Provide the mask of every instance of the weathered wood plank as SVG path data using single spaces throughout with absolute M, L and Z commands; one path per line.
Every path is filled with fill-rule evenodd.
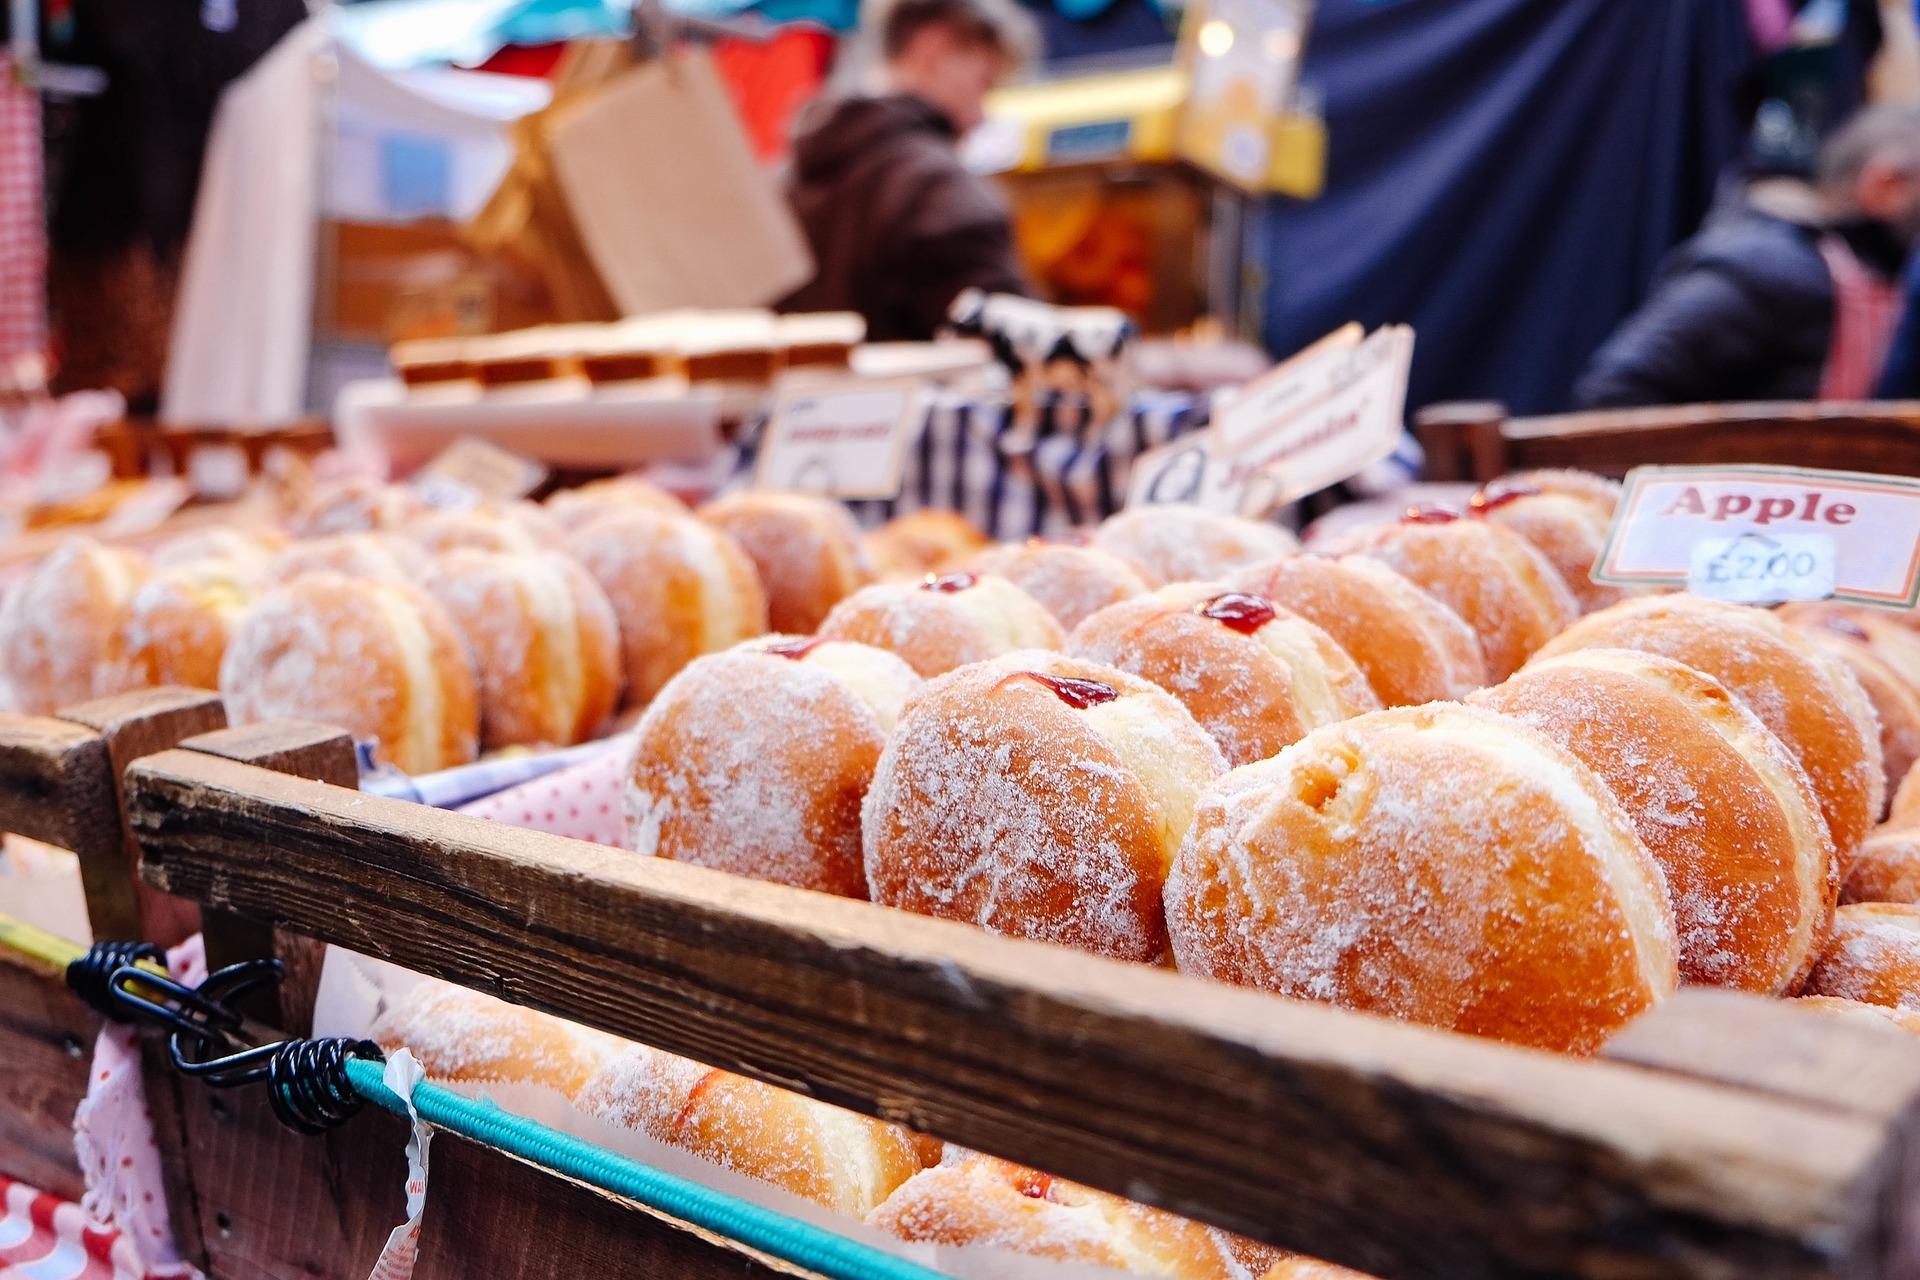
M 1288 1001 L 888 911 L 286 778 L 202 755 L 171 751 L 139 762 L 129 774 L 130 814 L 156 885 L 261 919 L 1186 1213 L 1386 1276 L 1884 1276 L 1884 1196 L 1900 1155 L 1884 1123 L 1844 1109 L 1625 1066 L 1558 1058 Z
M 72 1143 L 72 1115 L 86 1091 L 91 1046 L 99 1024 L 98 1016 L 67 990 L 62 979 L 0 951 L 0 1123 L 0 1172 L 65 1198 L 77 1200 L 85 1190 Z
M 79 852 L 114 853 L 123 848 L 120 815 L 107 745 L 99 733 L 84 726 L 53 718 L 0 713 L 0 829 Z M 99 937 L 133 937 L 138 922 L 133 883 L 123 861 L 117 868 L 108 856 L 82 858 L 82 873 L 91 926 Z

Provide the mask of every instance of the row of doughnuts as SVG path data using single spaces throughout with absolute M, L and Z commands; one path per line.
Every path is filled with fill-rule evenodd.
M 963 1149 L 769 1085 L 428 978 L 383 1007 L 372 1035 L 389 1052 L 409 1047 L 433 1080 L 473 1086 L 525 1082 L 553 1088 L 593 1119 L 639 1133 L 878 1228 L 908 1242 L 948 1246 L 986 1245 L 1033 1256 L 1176 1280 L 1365 1280 L 1360 1274 L 1281 1251 L 1135 1202 Z

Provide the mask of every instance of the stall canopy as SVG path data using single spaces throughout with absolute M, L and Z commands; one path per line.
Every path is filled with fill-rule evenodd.
M 1735 97 L 1750 57 L 1741 0 L 1319 0 L 1303 79 L 1321 93 L 1330 137 L 1326 193 L 1315 203 L 1279 202 L 1266 210 L 1260 231 L 1268 273 L 1266 336 L 1274 351 L 1294 350 L 1346 321 L 1412 323 L 1419 335 L 1409 405 L 1454 398 L 1499 398 L 1520 413 L 1562 409 L 1586 357 L 1639 301 L 1663 253 L 1695 227 L 1711 199 L 1716 175 L 1742 144 Z

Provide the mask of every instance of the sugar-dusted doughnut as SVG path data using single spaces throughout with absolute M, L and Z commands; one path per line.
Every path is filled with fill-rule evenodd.
M 1587 616 L 1541 650 L 1546 657 L 1588 648 L 1630 648 L 1664 655 L 1712 675 L 1742 699 L 1795 755 L 1812 781 L 1843 866 L 1882 809 L 1885 784 L 1879 750 L 1879 729 L 1872 705 L 1851 672 L 1765 610 L 1719 603 L 1690 596 L 1672 595 L 1630 600 Z
M 585 1113 L 624 1129 L 644 1133 L 666 1144 L 674 1142 L 679 1121 L 696 1087 L 714 1070 L 705 1064 L 633 1042 L 624 1042 L 612 1054 L 605 1056 L 573 1096 L 576 1105 Z
M 1109 605 L 1145 594 L 1150 589 L 1139 571 L 1121 559 L 1089 545 L 1035 539 L 1023 544 L 1008 544 L 987 549 L 972 557 L 964 567 L 974 572 L 999 576 L 1011 581 L 1053 614 L 1063 629 L 1070 631 L 1089 615 Z
M 958 669 L 927 684 L 910 700 L 877 768 L 862 814 L 866 876 L 874 901 L 915 912 L 971 922 L 996 933 L 1047 940 L 1124 959 L 1159 962 L 1167 955 L 1161 887 L 1201 789 L 1226 768 L 1218 746 L 1170 694 L 1126 672 L 1054 653 L 1030 650 Z
M 1920 830 L 1890 826 L 1875 830 L 1856 850 L 1841 888 L 1840 901 L 1844 903 L 1867 902 L 1898 902 L 1920 905 Z
M 1832 934 L 1803 990 L 1803 994 L 1838 997 L 1920 1013 L 1920 906 L 1892 903 L 1857 903 L 1841 906 L 1836 912 Z
M 1797 1007 L 1816 1009 L 1868 1025 L 1893 1028 L 1920 1035 L 1920 1013 L 1908 1009 L 1831 996 L 1802 996 L 1793 1001 Z
M 1231 766 L 1265 759 L 1319 726 L 1381 707 L 1381 702 L 1352 658 L 1321 628 L 1255 594 L 1221 591 L 1217 584 L 1181 583 L 1104 609 L 1082 622 L 1067 640 L 1066 653 L 1119 668 L 1151 681 L 1175 696 L 1214 738 Z
M 1588 473 L 1565 471 L 1534 471 L 1507 477 L 1484 486 L 1469 499 L 1470 513 L 1518 533 L 1543 554 L 1558 571 L 1583 611 L 1593 611 L 1627 598 L 1622 588 L 1593 582 L 1590 573 L 1605 543 L 1619 494 L 1619 484 Z
M 778 636 L 696 659 L 667 684 L 642 718 L 625 788 L 626 844 L 640 853 L 697 863 L 741 875 L 852 897 L 866 898 L 859 810 L 885 743 L 919 677 L 893 653 L 858 644 Z
M 930 572 L 941 572 L 956 566 L 961 560 L 989 545 L 989 538 L 961 514 L 941 509 L 924 508 L 887 521 L 884 525 L 863 535 L 862 543 L 868 557 L 881 579 L 916 579 Z
M 1359 554 L 1380 560 L 1455 611 L 1479 636 L 1490 681 L 1504 680 L 1542 645 L 1579 616 L 1579 605 L 1551 563 L 1525 539 L 1502 526 L 1465 518 L 1451 507 L 1418 508 L 1398 523 L 1371 526 L 1352 531 L 1329 547 L 1330 552 Z
M 398 529 L 430 508 L 412 488 L 371 479 L 357 478 L 317 485 L 288 520 L 289 531 L 297 538 L 310 538 L 336 534 Z
M 757 491 L 727 495 L 700 508 L 699 517 L 736 539 L 754 564 L 767 591 L 769 625 L 781 633 L 808 634 L 817 629 L 835 604 L 875 578 L 875 571 L 862 546 L 858 528 L 844 506 L 831 499 L 806 494 Z
M 445 982 L 426 978 L 381 1012 L 372 1029 L 372 1038 L 391 1053 L 404 1045 L 419 1060 L 431 1079 L 465 1083 L 523 1082 L 546 1085 L 571 1098 L 625 1044 L 615 1037 Z
M 618 705 L 623 679 L 619 631 L 611 603 L 590 574 L 573 558 L 557 552 L 500 553 L 460 548 L 435 558 L 421 584 L 448 612 L 468 642 L 478 680 L 482 747 L 491 748 L 517 744 L 573 745 L 595 735 Z
M 1880 757 L 1889 798 L 1920 756 L 1920 690 L 1909 684 L 1868 647 L 1856 643 L 1824 627 L 1798 628 L 1816 647 L 1851 671 L 1874 709 L 1878 721 Z
M 862 588 L 835 605 L 819 626 L 820 636 L 875 646 L 898 654 L 920 675 L 931 677 L 964 665 L 1022 649 L 1058 649 L 1065 641 L 1065 634 L 1051 613 L 1008 580 L 991 575 L 964 571 L 929 577 L 917 583 L 877 583 Z
M 33 714 L 51 714 L 64 707 L 134 687 L 122 658 L 123 623 L 135 594 L 150 570 L 140 554 L 103 545 L 89 538 L 75 536 L 63 540 L 54 551 L 0 595 L 0 684 L 9 688 L 16 709 Z
M 1538 1047 L 1585 1053 L 1674 988 L 1677 978 L 1674 924 L 1661 872 L 1606 784 L 1571 754 L 1515 720 L 1476 708 L 1436 703 L 1376 712 L 1320 729 L 1272 759 L 1232 771 L 1206 792 L 1166 885 L 1168 924 L 1178 967 L 1203 976 Z
M 427 568 L 428 555 L 411 541 L 391 534 L 362 532 L 322 536 L 295 542 L 273 556 L 267 567 L 267 576 L 274 582 L 286 582 L 308 573 L 327 572 L 400 583 L 412 582 Z
M 955 1247 L 988 1246 L 1030 1256 L 1116 1269 L 1130 1274 L 1191 1280 L 1249 1280 L 1283 1257 L 1280 1251 L 1173 1214 L 989 1156 L 970 1154 L 913 1175 L 867 1217 L 869 1225 L 909 1242 Z
M 547 515 L 566 532 L 575 533 L 606 515 L 640 511 L 669 515 L 688 515 L 690 511 L 686 504 L 664 488 L 637 476 L 619 476 L 591 482 L 573 489 L 558 490 L 547 497 L 543 505 Z
M 435 510 L 416 517 L 402 526 L 400 533 L 429 553 L 436 554 L 458 549 L 521 553 L 562 548 L 568 533 L 546 509 L 531 502 L 515 502 L 460 510 Z
M 1266 597 L 1322 628 L 1354 659 L 1385 706 L 1414 705 L 1437 700 L 1457 700 L 1487 683 L 1486 664 L 1477 636 L 1457 613 L 1382 563 L 1363 556 L 1298 555 L 1247 566 L 1227 576 L 1227 587 Z
M 1890 829 L 1920 826 L 1920 769 L 1910 768 L 1897 785 L 1890 803 L 1885 826 Z
M 230 562 L 263 577 L 272 557 L 289 544 L 286 535 L 273 528 L 218 525 L 174 536 L 155 547 L 150 558 L 154 570 L 162 570 L 205 559 L 218 559 Z
M 1587 765 L 1609 786 L 1664 872 L 1678 932 L 1680 977 L 1687 982 L 1778 994 L 1793 991 L 1811 965 L 1829 924 L 1838 886 L 1837 856 L 1811 784 L 1796 760 L 1755 715 L 1717 680 L 1671 659 L 1634 650 L 1593 649 L 1536 661 L 1501 685 L 1474 695 L 1471 703 L 1507 715 L 1541 732 Z
M 632 510 L 600 518 L 575 535 L 568 547 L 604 590 L 618 619 L 629 706 L 644 706 L 676 672 L 700 654 L 720 651 L 767 630 L 767 604 L 758 575 L 743 549 L 724 533 L 687 515 Z
M 1093 546 L 1132 564 L 1153 587 L 1179 581 L 1218 579 L 1238 567 L 1299 551 L 1299 541 L 1288 531 L 1274 524 L 1212 513 L 1185 505 L 1157 505 L 1127 509 L 1105 519 L 1093 533 Z
M 157 570 L 134 594 L 124 618 L 117 648 L 120 660 L 127 664 L 125 687 L 176 685 L 205 689 L 217 689 L 221 661 L 233 633 L 246 610 L 265 584 L 262 562 L 244 562 L 223 558 L 202 558 Z
M 477 751 L 478 711 L 474 672 L 465 642 L 443 606 L 411 585 L 327 573 L 306 574 L 265 594 L 249 608 L 229 644 L 220 668 L 220 687 L 231 722 L 241 724 L 282 717 L 312 720 L 347 728 L 358 739 L 376 741 L 378 755 L 410 774 L 425 773 L 472 761 Z

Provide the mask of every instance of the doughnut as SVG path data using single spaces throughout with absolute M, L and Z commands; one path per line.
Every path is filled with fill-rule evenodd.
M 474 673 L 464 640 L 446 611 L 428 595 L 406 584 L 313 572 L 268 592 L 247 611 L 229 644 L 220 669 L 219 687 L 231 722 L 238 725 L 276 718 L 305 719 L 346 728 L 359 740 L 374 740 L 379 756 L 412 775 L 470 762 L 477 752 L 478 714 Z
M 1066 634 L 1050 612 L 1006 579 L 968 571 L 928 578 L 916 584 L 878 583 L 862 588 L 836 604 L 818 627 L 822 637 L 871 645 L 900 655 L 920 676 L 933 677 L 963 665 L 1023 649 L 1059 649 Z
M 1218 743 L 1230 767 L 1265 759 L 1319 726 L 1379 708 L 1382 704 L 1353 660 L 1321 628 L 1257 595 L 1220 591 L 1216 585 L 1182 583 L 1103 609 L 1082 622 L 1067 640 L 1067 654 L 1119 668 L 1157 684 L 1177 698 Z
M 1365 1274 L 1335 1264 L 1297 1255 L 1283 1259 L 1262 1275 L 1261 1280 L 1374 1280 Z
M 312 538 L 326 535 L 396 529 L 430 509 L 412 488 L 368 479 L 353 479 L 318 485 L 288 521 L 289 531 L 297 538 Z
M 636 510 L 667 515 L 688 515 L 688 506 L 664 488 L 636 476 L 621 476 L 591 482 L 577 488 L 556 491 L 545 500 L 544 511 L 565 533 L 576 533 L 603 516 Z
M 675 1141 L 677 1124 L 696 1088 L 714 1069 L 700 1062 L 627 1041 L 604 1059 L 573 1096 L 575 1104 L 585 1113 L 620 1128 L 642 1133 L 669 1145 Z
M 1092 545 L 1134 566 L 1153 588 L 1178 581 L 1215 579 L 1240 566 L 1299 551 L 1298 539 L 1279 526 L 1232 516 L 1220 515 L 1183 505 L 1159 505 L 1127 509 L 1107 518 L 1094 530 Z
M 594 736 L 618 705 L 623 679 L 618 628 L 610 602 L 590 574 L 573 558 L 553 551 L 509 554 L 459 548 L 437 558 L 421 584 L 444 607 L 467 639 L 478 680 L 481 745 L 489 749 L 515 744 L 572 745 Z
M 1247 566 L 1227 576 L 1225 586 L 1268 598 L 1326 631 L 1358 664 L 1384 706 L 1414 705 L 1437 700 L 1458 700 L 1486 683 L 1486 664 L 1477 636 L 1458 614 L 1380 562 L 1360 556 L 1331 557 L 1298 555 Z
M 1676 923 L 1681 981 L 1774 994 L 1788 993 L 1803 979 L 1828 928 L 1839 880 L 1835 851 L 1810 781 L 1782 743 L 1719 681 L 1671 659 L 1633 650 L 1593 649 L 1534 662 L 1500 686 L 1474 694 L 1469 703 L 1500 713 L 1537 730 L 1587 765 L 1612 791 L 1664 873 Z
M 54 551 L 0 595 L 0 684 L 10 689 L 15 710 L 48 716 L 65 707 L 132 688 L 121 650 L 124 622 L 134 596 L 149 572 L 145 560 L 136 553 L 106 546 L 80 535 L 64 539 Z
M 1889 1026 L 1912 1033 L 1920 1033 L 1920 1014 L 1906 1009 L 1831 996 L 1803 996 L 1794 1000 L 1796 1006 L 1830 1012 L 1867 1025 Z
M 1844 903 L 1873 902 L 1896 902 L 1920 905 L 1920 830 L 1880 828 L 1869 836 L 1856 851 L 1841 889 L 1840 901 Z
M 975 573 L 996 575 L 1012 582 L 1052 613 L 1063 629 L 1070 631 L 1088 616 L 1109 605 L 1145 594 L 1150 588 L 1138 571 L 1121 559 L 1090 546 L 1036 539 L 1021 545 L 1003 545 L 990 548 L 971 558 L 965 567 Z
M 1902 778 L 1894 793 L 1885 825 L 1888 829 L 1905 829 L 1920 826 L 1920 772 L 1910 768 Z
M 561 548 L 568 534 L 545 509 L 533 503 L 520 502 L 458 511 L 446 510 L 432 511 L 409 521 L 399 532 L 428 553 L 436 554 L 461 548 L 501 552 L 527 553 Z
M 1400 522 L 1357 529 L 1332 543 L 1330 552 L 1360 554 L 1381 561 L 1451 608 L 1473 629 L 1481 642 L 1489 682 L 1504 680 L 1549 639 L 1579 617 L 1579 605 L 1549 561 L 1524 538 L 1499 525 L 1464 518 L 1448 507 L 1418 508 Z
M 1677 594 L 1630 600 L 1587 616 L 1546 646 L 1541 655 L 1552 656 L 1587 648 L 1630 648 L 1667 656 L 1713 676 L 1739 697 L 1787 745 L 1811 779 L 1843 867 L 1883 807 L 1885 781 L 1879 754 L 1879 731 L 1873 707 L 1853 675 L 1767 611 Z
M 273 557 L 267 568 L 267 576 L 273 582 L 287 582 L 307 573 L 328 572 L 397 583 L 413 582 L 427 568 L 428 556 L 410 540 L 379 533 L 347 533 L 297 541 Z
M 1469 498 L 1470 514 L 1518 533 L 1544 555 L 1560 575 L 1584 613 L 1599 609 L 1628 597 L 1621 588 L 1592 581 L 1590 574 L 1606 542 L 1618 496 L 1618 484 L 1580 472 L 1526 472 L 1490 483 Z M 1588 487 L 1568 482 L 1568 478 L 1593 483 Z
M 880 528 L 863 535 L 862 544 L 877 573 L 884 579 L 913 579 L 949 568 L 965 557 L 988 546 L 991 540 L 965 517 L 951 511 L 927 507 L 890 520 Z
M 843 505 L 833 500 L 806 494 L 753 491 L 724 496 L 700 508 L 699 517 L 736 539 L 753 562 L 766 588 L 769 624 L 775 632 L 808 635 L 817 629 L 835 604 L 876 577 L 860 541 L 859 529 Z
M 176 685 L 209 690 L 218 688 L 220 664 L 235 628 L 264 583 L 260 564 L 206 557 L 159 570 L 136 591 L 124 616 L 117 648 L 129 670 L 124 683 L 129 687 Z
M 624 1044 L 615 1037 L 442 981 L 427 978 L 380 1012 L 370 1036 L 390 1053 L 404 1046 L 419 1060 L 430 1078 L 440 1081 L 472 1084 L 518 1082 L 546 1085 L 571 1098 Z
M 150 558 L 152 568 L 162 570 L 206 559 L 220 559 L 242 566 L 264 579 L 267 567 L 273 556 L 287 546 L 288 538 L 277 530 L 265 528 L 243 528 L 221 525 L 175 536 L 154 549 Z
M 1193 1280 L 1248 1280 L 1284 1256 L 1280 1251 L 1170 1213 L 992 1157 L 969 1153 L 954 1161 L 913 1174 L 866 1218 L 869 1225 L 905 1241 L 950 1247 L 987 1246 L 1030 1256 L 1121 1270 L 1130 1274 Z
M 907 697 L 921 682 L 910 666 L 892 653 L 857 644 L 778 636 L 696 659 L 673 678 L 653 701 L 639 724 L 635 752 L 624 787 L 627 845 L 640 853 L 699 864 L 750 877 L 857 898 L 867 897 L 859 811 L 882 750 Z
M 636 509 L 602 518 L 573 536 L 568 548 L 606 593 L 618 622 L 626 685 L 625 701 L 628 706 L 644 706 L 676 672 L 698 655 L 719 651 L 767 630 L 767 603 L 752 562 L 732 539 L 686 514 L 674 515 Z
M 1879 725 L 1880 759 L 1889 797 L 1920 756 L 1920 693 L 1867 647 L 1823 627 L 1796 627 L 1815 647 L 1850 670 L 1873 706 Z
M 1227 767 L 1217 745 L 1171 695 L 1127 672 L 1054 653 L 1029 650 L 957 669 L 928 683 L 909 700 L 878 765 L 861 813 L 865 869 L 873 901 L 910 911 L 970 922 L 995 933 L 1055 942 L 1122 959 L 1162 963 L 1168 950 L 1160 891 L 1202 788 Z
M 1165 887 L 1168 923 L 1176 964 L 1186 973 L 1540 1048 L 1585 1053 L 1676 987 L 1675 925 L 1660 869 L 1603 781 L 1567 751 L 1517 721 L 1482 709 L 1436 703 L 1373 713 L 1319 729 L 1273 758 L 1229 773 L 1206 791 Z
M 1832 933 L 1802 992 L 1806 995 L 1838 997 L 1920 1013 L 1920 906 L 1897 903 L 1857 903 L 1841 906 L 1836 912 Z

